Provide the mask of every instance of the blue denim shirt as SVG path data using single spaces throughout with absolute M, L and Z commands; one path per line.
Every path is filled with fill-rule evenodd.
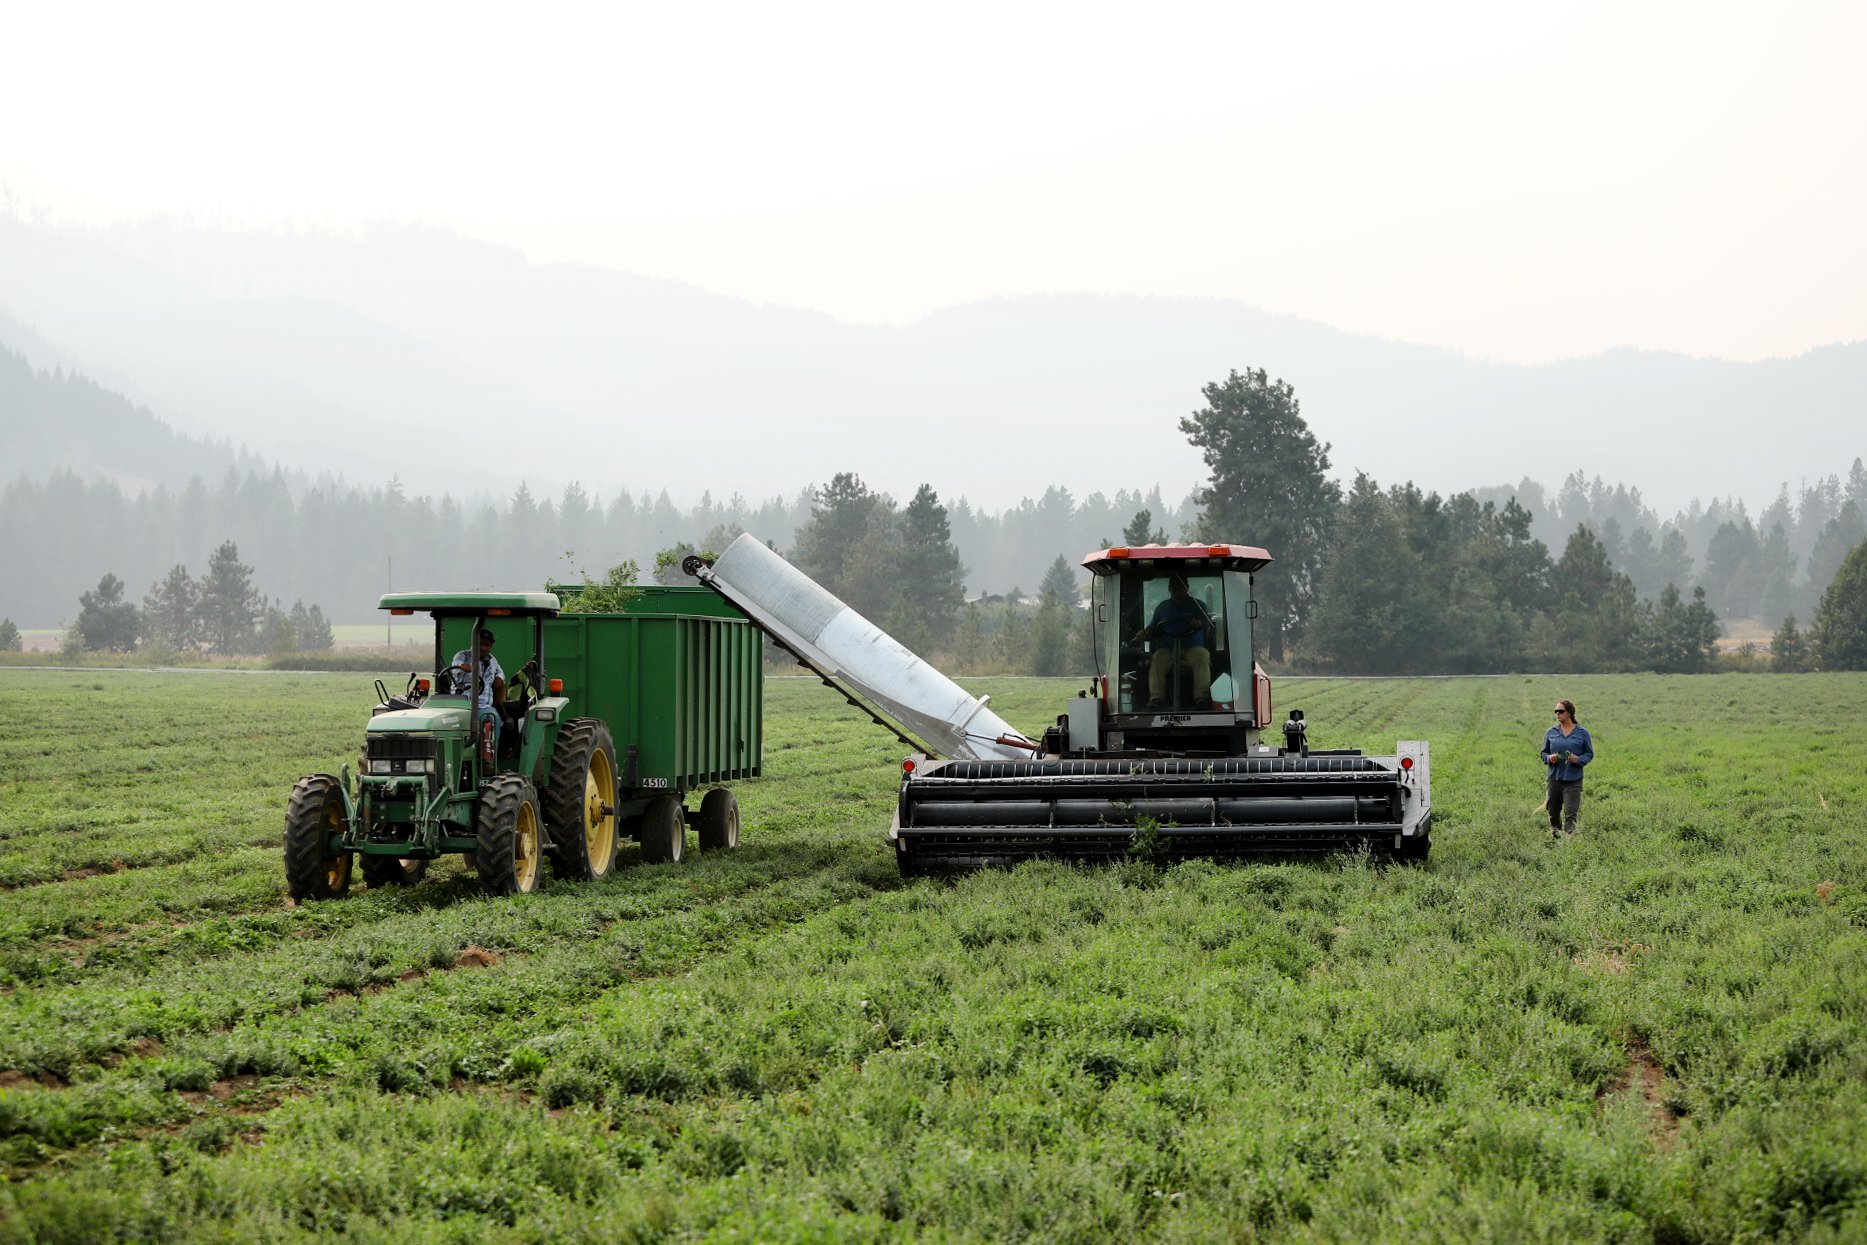
M 495 679 L 504 680 L 503 670 L 494 655 L 488 654 L 482 665 L 480 696 L 476 706 L 481 714 L 493 713 L 493 683 Z M 459 667 L 468 667 L 472 651 L 464 648 L 455 654 L 450 666 L 455 684 L 455 695 L 470 696 L 472 692 L 472 673 L 470 668 L 463 670 Z
M 1576 758 L 1573 762 L 1564 760 L 1552 767 L 1544 763 L 1551 777 L 1563 781 L 1582 780 L 1584 767 L 1594 759 L 1591 735 L 1577 723 L 1566 737 L 1558 726 L 1549 728 L 1539 755 L 1541 761 L 1551 755 L 1559 756 L 1573 752 Z

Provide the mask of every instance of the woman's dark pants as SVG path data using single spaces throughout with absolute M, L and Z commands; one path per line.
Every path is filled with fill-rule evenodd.
M 1552 776 L 1548 779 L 1546 805 L 1552 832 L 1559 830 L 1572 835 L 1575 831 L 1583 785 L 1582 779 L 1563 781 Z

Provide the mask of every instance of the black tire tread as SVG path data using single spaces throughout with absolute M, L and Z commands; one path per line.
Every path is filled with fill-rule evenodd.
M 640 832 L 642 859 L 650 863 L 678 862 L 684 855 L 685 818 L 680 797 L 671 794 L 656 797 L 643 817 Z
M 529 781 L 518 774 L 501 774 L 494 777 L 482 791 L 476 821 L 476 849 L 474 854 L 483 893 L 502 896 L 517 894 L 515 828 L 520 804 L 528 798 L 537 802 Z
M 576 880 L 598 880 L 613 870 L 613 857 L 599 872 L 588 859 L 583 824 L 583 805 L 587 773 L 596 751 L 607 750 L 612 777 L 617 773 L 614 746 L 607 728 L 599 719 L 579 718 L 564 722 L 552 754 L 549 784 L 544 799 L 545 820 L 551 843 L 548 858 L 554 877 Z
M 342 897 L 348 891 L 348 878 L 343 886 L 334 890 L 329 886 L 324 863 L 324 817 L 327 804 L 334 799 L 341 801 L 340 780 L 329 774 L 315 774 L 299 778 L 288 801 L 284 839 L 284 863 L 289 892 L 294 900 L 301 902 Z
M 702 852 L 731 850 L 737 847 L 737 834 L 733 832 L 732 822 L 738 819 L 738 802 L 734 793 L 723 787 L 712 787 L 703 796 L 697 819 L 699 846 Z

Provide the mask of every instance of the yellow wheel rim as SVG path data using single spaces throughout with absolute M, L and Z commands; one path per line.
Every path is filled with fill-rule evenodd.
M 614 775 L 608 754 L 600 749 L 594 753 L 587 771 L 584 801 L 584 834 L 588 861 L 593 871 L 599 875 L 607 871 L 615 851 L 616 819 L 613 804 L 615 793 Z
M 529 893 L 535 886 L 539 863 L 539 834 L 536 810 L 530 802 L 520 802 L 514 833 L 514 873 L 516 888 L 520 893 Z
M 340 852 L 324 859 L 327 889 L 334 893 L 343 889 L 348 883 L 352 861 L 350 853 Z M 331 801 L 325 804 L 323 820 L 324 834 L 344 828 L 340 804 Z

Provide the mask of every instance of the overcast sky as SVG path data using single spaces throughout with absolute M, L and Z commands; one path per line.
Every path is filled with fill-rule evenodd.
M 1625 345 L 1754 360 L 1867 335 L 1867 4 L 1847 3 L 1542 5 L 1137 3 L 402 5 L 0 3 L 0 181 L 14 211 L 97 224 L 162 212 L 241 226 L 358 228 L 374 222 L 424 222 L 519 247 L 536 260 L 580 260 L 865 322 L 904 322 L 944 305 L 997 295 L 1067 291 L 1220 296 L 1362 332 L 1451 347 L 1473 356 L 1533 363 Z

